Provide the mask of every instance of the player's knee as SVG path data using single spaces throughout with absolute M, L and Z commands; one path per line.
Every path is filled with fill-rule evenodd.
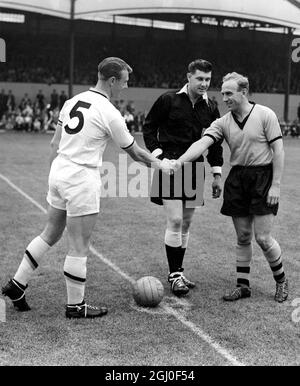
M 62 235 L 47 235 L 41 234 L 42 239 L 49 245 L 52 246 L 58 242 L 60 240 L 61 236 Z
M 252 237 L 252 232 L 247 230 L 244 230 L 238 234 L 237 243 L 240 245 L 245 245 L 251 243 Z
M 62 236 L 63 233 L 65 228 L 65 221 L 48 221 L 42 233 L 41 232 L 41 236 L 47 244 L 51 246 L 58 242 Z
M 79 256 L 87 256 L 87 255 L 89 251 L 89 245 L 80 244 L 76 243 L 75 245 L 69 245 L 68 255 Z
M 179 216 L 173 216 L 169 218 L 168 221 L 169 224 L 171 229 L 175 231 L 176 230 L 181 230 L 182 224 L 182 218 Z
M 86 237 L 77 235 L 77 237 L 72 237 L 69 233 L 68 237 L 69 245 L 69 253 L 74 256 L 85 256 L 88 254 L 90 245 L 90 237 Z
M 182 225 L 182 233 L 187 233 L 189 230 L 191 224 L 191 220 L 183 220 Z
M 258 245 L 264 250 L 268 250 L 272 245 L 272 237 L 268 234 L 255 234 L 255 239 Z
M 49 245 L 52 246 L 58 242 L 62 236 L 63 230 L 61 231 L 53 229 L 46 228 L 40 235 L 43 240 Z

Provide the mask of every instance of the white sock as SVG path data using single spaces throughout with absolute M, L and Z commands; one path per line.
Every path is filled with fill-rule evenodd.
M 72 304 L 77 304 L 81 303 L 84 299 L 85 286 L 86 278 L 86 273 L 87 269 L 86 267 L 87 257 L 80 257 L 66 256 L 64 267 L 64 274 L 66 283 L 67 291 L 67 304 L 71 305 Z
M 36 238 L 32 240 L 30 244 L 27 247 L 25 253 L 17 271 L 14 277 L 14 279 L 23 285 L 26 286 L 29 280 L 33 273 L 36 269 L 41 259 L 44 255 L 51 247 L 38 235 Z
M 252 246 L 251 242 L 248 244 L 237 244 L 236 247 L 236 263 L 237 281 L 237 285 L 239 286 L 246 287 L 250 287 L 250 280 L 249 282 L 250 274 L 250 266 L 252 258 Z
M 281 250 L 280 246 L 277 241 L 273 238 L 273 243 L 271 247 L 266 251 L 263 251 L 264 254 L 268 262 L 273 273 L 273 277 L 277 282 L 281 282 L 285 279 L 285 275 L 282 262 Z
M 181 232 L 175 232 L 168 229 L 166 229 L 165 234 L 165 244 L 172 247 L 181 247 L 182 243 L 182 237 Z
M 186 249 L 188 244 L 189 238 L 189 232 L 185 233 L 182 233 L 182 245 L 181 247 L 185 249 Z

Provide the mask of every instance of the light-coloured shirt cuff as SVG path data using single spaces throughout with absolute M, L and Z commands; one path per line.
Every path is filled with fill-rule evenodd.
M 163 153 L 162 149 L 160 148 L 155 149 L 154 152 L 153 150 L 151 154 L 155 157 L 157 158 L 157 157 Z
M 218 166 L 214 166 L 213 168 L 212 166 L 212 174 L 217 173 L 221 174 L 222 176 L 222 167 Z

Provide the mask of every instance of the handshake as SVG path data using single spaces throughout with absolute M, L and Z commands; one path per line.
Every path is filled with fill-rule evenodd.
M 166 158 L 165 158 L 160 162 L 159 167 L 164 173 L 166 173 L 172 175 L 181 168 L 182 165 L 180 161 L 174 159 L 170 160 Z

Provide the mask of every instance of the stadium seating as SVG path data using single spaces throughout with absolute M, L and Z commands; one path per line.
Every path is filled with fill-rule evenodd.
M 187 63 L 197 57 L 202 57 L 211 61 L 214 65 L 214 71 L 211 89 L 219 89 L 221 82 L 222 76 L 228 72 L 235 71 L 248 74 L 252 92 L 283 93 L 285 88 L 286 59 L 283 51 L 270 44 L 265 44 L 261 40 L 255 45 L 251 42 L 239 41 L 225 41 L 217 47 L 208 40 L 204 40 L 198 44 L 184 40 L 164 41 L 150 41 L 145 46 L 145 39 L 118 38 L 113 42 L 109 39 L 104 39 L 76 37 L 75 54 L 74 83 L 79 84 L 94 84 L 96 77 L 95 63 L 105 56 L 120 56 L 130 63 L 135 70 L 130 79 L 130 86 L 137 87 L 168 88 L 177 88 L 181 86 L 185 77 Z M 21 82 L 40 82 L 48 84 L 58 83 L 67 84 L 69 76 L 69 64 L 68 59 L 69 42 L 67 38 L 59 39 L 55 36 L 44 36 L 33 39 L 8 37 L 8 43 L 11 48 L 8 52 L 8 64 L 0 74 L 0 81 Z M 292 71 L 291 94 L 300 94 L 300 67 L 293 63 Z

